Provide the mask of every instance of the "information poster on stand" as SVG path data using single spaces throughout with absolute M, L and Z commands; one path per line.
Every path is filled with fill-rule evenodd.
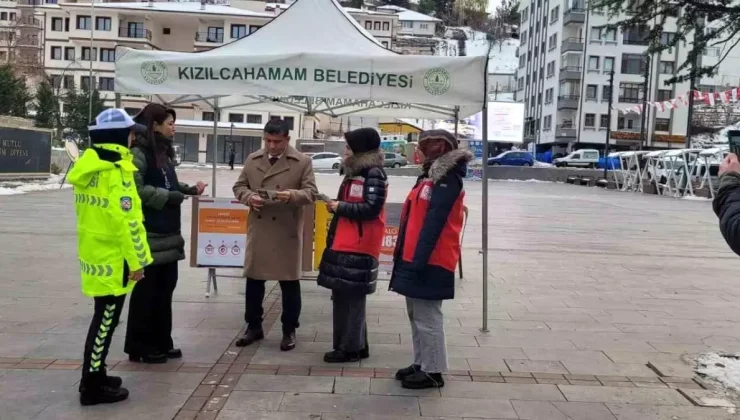
M 191 266 L 198 267 L 243 267 L 246 247 L 247 231 L 248 208 L 236 200 L 219 198 L 200 198 L 194 201 L 191 234 Z

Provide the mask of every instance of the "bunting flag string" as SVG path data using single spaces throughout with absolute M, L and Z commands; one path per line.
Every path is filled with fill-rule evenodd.
M 682 95 L 679 95 L 675 98 L 665 101 L 647 102 L 648 106 L 660 112 L 676 109 L 684 106 L 688 106 L 689 100 L 689 95 L 693 95 L 694 105 L 702 103 L 710 106 L 723 105 L 740 101 L 740 87 L 736 87 L 722 92 L 710 92 L 692 91 Z M 618 111 L 624 114 L 635 113 L 640 115 L 643 111 L 643 103 L 625 108 L 612 107 L 613 110 Z

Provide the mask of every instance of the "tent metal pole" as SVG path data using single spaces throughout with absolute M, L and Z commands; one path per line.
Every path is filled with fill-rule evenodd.
M 488 314 L 488 169 L 487 161 L 488 155 L 488 103 L 487 98 L 483 105 L 482 114 L 482 153 L 483 157 L 482 176 L 482 198 L 483 196 L 482 211 L 483 215 L 482 220 L 482 248 L 481 252 L 483 256 L 482 268 L 483 270 L 482 299 L 482 332 L 488 332 L 488 322 L 487 318 Z
M 214 144 L 213 147 L 212 176 L 212 181 L 211 196 L 215 198 L 216 197 L 217 173 L 217 166 L 216 162 L 218 149 L 217 150 L 218 143 L 217 139 L 218 133 L 218 124 L 220 117 L 219 98 L 214 98 L 214 116 L 213 139 Z

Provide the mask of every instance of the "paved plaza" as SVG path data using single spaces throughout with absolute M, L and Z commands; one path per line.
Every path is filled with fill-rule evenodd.
M 356 364 L 326 365 L 321 358 L 330 347 L 332 333 L 330 292 L 309 281 L 301 283 L 304 302 L 296 350 L 280 352 L 279 289 L 268 284 L 267 338 L 257 346 L 240 349 L 232 344 L 243 328 L 243 279 L 219 278 L 219 294 L 204 298 L 206 271 L 182 263 L 174 307 L 174 339 L 186 356 L 181 360 L 153 366 L 129 363 L 122 350 L 126 313 L 115 337 L 108 363 L 132 393 L 128 401 L 111 406 L 79 407 L 77 390 L 83 343 L 92 311 L 91 302 L 80 295 L 72 192 L 67 190 L 0 197 L 0 420 L 54 419 L 391 420 L 411 419 L 634 420 L 735 419 L 734 409 L 698 406 L 713 401 L 703 397 L 723 397 L 694 380 L 690 356 L 709 351 L 740 352 L 740 258 L 732 254 L 722 239 L 710 203 L 547 183 L 490 182 L 488 333 L 482 331 L 481 182 L 467 182 L 466 202 L 471 212 L 464 240 L 464 280 L 460 281 L 456 299 L 444 304 L 451 371 L 443 390 L 405 391 L 391 374 L 412 361 L 410 334 L 403 298 L 387 291 L 387 282 L 367 301 L 371 357 Z M 389 201 L 401 202 L 413 183 L 413 178 L 392 177 Z M 218 170 L 218 196 L 229 197 L 239 171 Z M 211 181 L 209 170 L 185 168 L 178 171 L 183 182 Z M 320 190 L 333 196 L 341 180 L 337 175 L 321 174 L 316 176 Z M 183 209 L 183 226 L 190 226 L 190 202 Z M 218 274 L 238 274 L 227 269 Z

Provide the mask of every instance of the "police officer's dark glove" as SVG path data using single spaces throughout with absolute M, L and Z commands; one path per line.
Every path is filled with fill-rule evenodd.
M 184 200 L 186 196 L 182 193 L 178 191 L 170 191 L 168 200 L 167 204 L 171 206 L 177 206 L 181 204 Z

